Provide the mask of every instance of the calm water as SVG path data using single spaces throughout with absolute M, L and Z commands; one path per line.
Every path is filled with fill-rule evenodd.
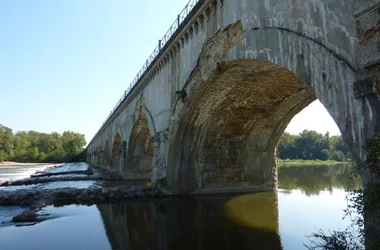
M 344 189 L 350 172 L 350 166 L 309 166 L 307 167 L 283 167 L 279 169 L 279 191 L 275 193 L 260 193 L 236 196 L 217 195 L 211 196 L 187 196 L 166 198 L 159 200 L 143 200 L 103 205 L 83 206 L 47 207 L 43 212 L 50 214 L 51 219 L 33 226 L 19 227 L 6 223 L 0 226 L 0 239 L 1 249 L 40 249 L 44 250 L 57 249 L 205 249 L 285 249 L 289 250 L 306 249 L 302 244 L 308 242 L 305 236 L 319 229 L 329 230 L 345 228 L 350 222 L 342 220 L 343 210 L 346 206 Z M 18 208 L 0 208 L 0 220 L 7 221 Z M 355 185 L 360 185 L 358 180 Z

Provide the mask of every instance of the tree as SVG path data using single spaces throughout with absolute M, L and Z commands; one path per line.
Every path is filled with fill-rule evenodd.
M 7 153 L 6 153 L 2 150 L 0 150 L 0 162 L 4 161 L 8 159 L 8 157 Z
M 278 150 L 279 158 L 284 159 L 296 159 L 297 155 L 295 144 L 295 140 L 296 136 L 290 134 L 286 132 L 285 132 L 280 139 L 278 146 Z
M 75 133 L 71 131 L 65 131 L 62 135 L 55 132 L 48 134 L 35 131 L 18 131 L 15 135 L 10 128 L 0 125 L 0 161 L 9 160 L 25 162 L 59 162 L 71 160 L 74 157 L 83 151 L 83 148 L 86 144 L 85 138 L 83 134 Z
M 285 132 L 282 136 L 279 141 L 278 148 L 278 154 L 279 158 L 284 159 L 292 159 L 315 160 L 332 160 L 343 161 L 350 158 L 350 153 L 348 148 L 345 144 L 341 136 L 330 136 L 329 133 L 323 134 L 318 133 L 315 131 L 305 130 L 297 135 L 293 135 Z
M 3 160 L 7 160 L 8 158 L 12 157 L 13 153 L 13 133 L 11 129 L 0 124 L 0 151 L 2 151 L 1 155 L 2 155 Z
M 329 150 L 327 149 L 323 149 L 320 154 L 321 154 L 322 157 L 321 160 L 327 160 L 331 159 L 331 154 Z
M 346 159 L 344 154 L 343 152 L 339 150 L 335 150 L 332 154 L 332 160 L 338 161 L 340 162 L 345 160 Z
M 85 138 L 84 134 L 81 134 L 75 133 L 71 131 L 65 131 L 62 135 L 63 148 L 67 154 L 71 156 L 75 156 L 79 154 L 79 153 L 83 151 L 83 148 L 86 144 Z

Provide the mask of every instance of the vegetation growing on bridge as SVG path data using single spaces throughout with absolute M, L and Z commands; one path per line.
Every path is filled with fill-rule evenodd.
M 348 148 L 340 136 L 330 136 L 329 133 L 323 134 L 310 130 L 305 130 L 297 135 L 293 135 L 285 132 L 281 138 L 278 145 L 278 155 L 280 159 L 301 160 L 305 161 L 310 160 L 331 161 L 331 163 L 335 162 L 339 162 L 350 161 L 350 153 Z M 298 161 L 301 163 L 303 161 Z
M 56 162 L 69 161 L 81 152 L 86 143 L 84 134 L 75 133 L 71 131 L 66 131 L 61 134 L 54 132 L 49 134 L 32 131 L 19 131 L 14 134 L 11 128 L 9 128 L 0 124 L 0 162 L 3 161 L 34 162 Z

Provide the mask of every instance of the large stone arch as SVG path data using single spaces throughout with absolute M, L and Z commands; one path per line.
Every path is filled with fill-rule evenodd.
M 118 172 L 120 168 L 121 164 L 122 143 L 122 138 L 120 134 L 121 133 L 116 132 L 114 137 L 113 140 L 112 152 L 111 165 L 110 167 L 111 171 L 116 172 Z
M 235 191 L 242 188 L 256 190 L 272 190 L 277 188 L 277 169 L 274 163 L 274 151 L 280 137 L 291 119 L 317 97 L 328 111 L 337 124 L 346 142 L 357 157 L 360 153 L 358 133 L 360 121 L 355 105 L 352 85 L 355 80 L 355 70 L 348 62 L 313 40 L 302 37 L 290 39 L 277 30 L 278 35 L 272 34 L 268 36 L 265 29 L 260 34 L 244 31 L 241 23 L 237 22 L 215 33 L 205 44 L 199 58 L 198 63 L 185 84 L 182 93 L 186 93 L 175 109 L 167 164 L 167 184 L 170 191 L 177 192 L 199 192 Z M 249 46 L 255 48 L 255 53 L 244 53 Z M 282 58 L 276 56 L 276 47 Z
M 126 154 L 126 158 L 123 169 L 123 176 L 132 177 L 150 177 L 152 172 L 153 146 L 152 141 L 152 137 L 149 128 L 147 119 L 142 116 L 140 116 L 135 122 L 131 132 L 129 140 Z

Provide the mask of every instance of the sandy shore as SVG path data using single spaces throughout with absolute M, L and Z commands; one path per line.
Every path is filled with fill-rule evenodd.
M 18 166 L 28 166 L 45 165 L 53 165 L 56 163 L 28 163 L 12 162 L 6 161 L 4 162 L 0 162 L 0 169 L 1 167 Z

